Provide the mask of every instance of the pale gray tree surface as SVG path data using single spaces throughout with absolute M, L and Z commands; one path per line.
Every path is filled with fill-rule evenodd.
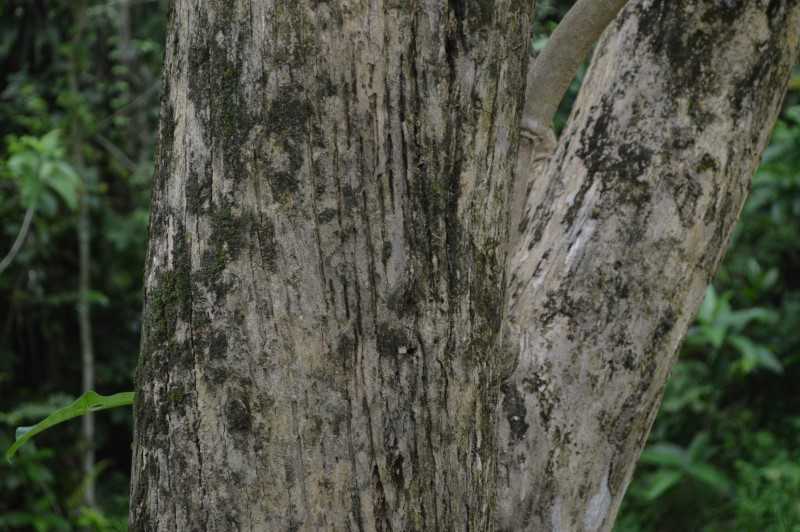
M 623 1 L 579 2 L 527 76 L 532 4 L 529 0 L 304 0 L 222 1 L 175 0 L 169 22 L 159 149 L 153 190 L 141 359 L 139 364 L 130 520 L 131 530 L 480 530 L 587 531 L 610 530 L 658 405 L 677 348 L 724 251 L 778 110 L 798 48 L 800 4 L 797 0 L 631 0 L 602 37 L 568 125 L 558 142 L 547 126 L 582 56 Z

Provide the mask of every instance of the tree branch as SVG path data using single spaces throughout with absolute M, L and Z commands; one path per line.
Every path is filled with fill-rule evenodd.
M 526 214 L 528 193 L 532 180 L 545 169 L 550 156 L 557 144 L 552 129 L 552 121 L 560 103 L 579 67 L 598 38 L 627 2 L 627 0 L 578 0 L 568 12 L 552 34 L 546 47 L 530 66 L 527 77 L 524 109 L 521 124 L 521 140 L 516 165 L 513 189 L 510 201 L 508 253 L 512 251 L 518 242 L 520 235 L 520 228 Z
M 546 47 L 531 65 L 528 71 L 523 119 L 523 129 L 526 121 L 535 121 L 542 125 L 549 127 L 561 101 L 577 71 L 595 42 L 628 0 L 578 0 L 568 12 L 552 34 Z
M 0 263 L 0 273 L 2 273 L 11 263 L 21 248 L 25 240 L 28 233 L 35 209 L 35 208 L 32 204 L 27 210 L 20 230 L 10 250 Z
M 800 3 L 780 12 L 757 2 L 744 3 L 721 18 L 715 2 L 696 2 L 692 10 L 684 10 L 682 2 L 637 2 L 600 41 L 572 112 L 569 141 L 564 138 L 543 170 L 532 161 L 516 178 L 531 178 L 524 231 L 507 262 L 503 344 L 517 360 L 503 383 L 503 410 L 497 433 L 499 456 L 496 468 L 504 475 L 496 493 L 498 530 L 609 531 L 658 407 L 675 355 L 723 255 L 780 106 L 796 58 L 800 29 Z M 726 31 L 709 32 L 708 40 L 686 52 L 679 67 L 667 60 L 652 39 L 678 39 L 708 27 L 711 22 Z M 769 58 L 745 36 L 764 21 L 768 21 Z M 749 105 L 716 96 L 745 85 Z M 713 109 L 714 121 L 698 118 L 697 109 Z M 714 79 L 714 90 L 702 90 L 706 79 Z M 759 68 L 759 81 L 747 75 Z M 703 66 L 703 78 L 691 74 Z M 691 98 L 692 106 L 675 103 Z M 644 24 L 658 14 L 658 23 Z M 636 107 L 638 112 L 616 112 Z

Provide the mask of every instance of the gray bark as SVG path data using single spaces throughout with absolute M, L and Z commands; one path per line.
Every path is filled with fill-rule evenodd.
M 514 209 L 513 178 L 519 143 L 532 7 L 528 1 L 276 1 L 226 3 L 176 0 L 170 17 L 160 138 L 153 189 L 142 346 L 138 373 L 130 526 L 141 530 L 609 530 L 657 406 L 676 348 L 722 254 L 781 100 L 797 47 L 800 8 L 796 1 L 733 3 L 642 0 L 629 5 L 602 41 L 571 120 L 552 158 L 537 145 L 527 198 Z M 509 233 L 509 210 L 521 213 Z
M 512 530 L 609 530 L 658 407 L 675 354 L 728 243 L 779 108 L 797 51 L 800 14 L 798 2 L 736 2 L 632 1 L 611 26 L 598 47 L 568 125 L 548 166 L 530 181 L 527 207 L 519 226 L 522 235 L 509 259 L 508 336 L 520 352 L 514 372 L 504 386 L 503 408 L 507 415 L 500 425 L 499 520 Z

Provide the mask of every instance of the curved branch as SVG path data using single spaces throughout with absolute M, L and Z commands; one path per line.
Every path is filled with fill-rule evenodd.
M 10 250 L 0 263 L 0 273 L 2 273 L 10 264 L 14 259 L 21 248 L 27 236 L 33 216 L 35 208 L 32 204 L 27 210 L 20 230 Z
M 546 47 L 531 65 L 528 72 L 523 120 L 531 120 L 547 126 L 551 124 L 560 103 L 579 67 L 598 38 L 627 2 L 627 0 L 578 0 L 568 12 L 552 34 Z
M 517 157 L 509 220 L 509 232 L 508 251 L 514 249 L 520 237 L 526 214 L 529 187 L 535 176 L 543 172 L 556 145 L 556 139 L 552 131 L 552 121 L 560 103 L 581 64 L 585 59 L 589 51 L 608 25 L 625 5 L 628 0 L 578 0 L 553 32 L 547 45 L 540 55 L 532 62 L 528 70 L 524 108 L 521 123 L 521 139 Z

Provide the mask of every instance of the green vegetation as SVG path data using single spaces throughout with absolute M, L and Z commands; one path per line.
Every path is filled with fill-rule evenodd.
M 81 194 L 89 194 L 92 232 L 91 293 L 98 389 L 105 393 L 130 389 L 140 342 L 142 272 L 146 247 L 147 210 L 158 113 L 159 75 L 166 10 L 166 1 L 89 1 L 84 16 L 81 41 L 74 40 L 77 2 L 62 0 L 10 0 L 0 3 L 0 218 L 0 395 L 0 450 L 12 448 L 15 427 L 64 417 L 63 408 L 71 415 L 105 403 L 94 396 L 80 398 L 81 365 L 76 305 L 78 280 L 77 207 Z M 800 531 L 800 362 L 800 77 L 794 80 L 728 255 L 704 302 L 667 387 L 661 411 L 625 501 L 617 528 L 621 532 L 692 531 Z M 97 418 L 97 467 L 89 474 L 98 484 L 98 506 L 85 506 L 82 495 L 88 479 L 80 469 L 81 453 L 91 443 L 81 441 L 78 423 L 64 423 L 20 447 L 12 463 L 0 462 L 0 530 L 21 531 L 122 530 L 126 529 L 131 432 L 130 408 L 121 408 Z M 571 2 L 545 0 L 543 14 L 533 34 L 536 49 Z M 576 83 L 556 122 L 561 128 L 577 87 Z M 77 71 L 77 87 L 70 85 L 68 73 Z M 164 320 L 181 309 L 164 307 Z
M 150 181 L 159 109 L 160 77 L 167 1 L 8 0 L 0 2 L 0 220 L 0 261 L 7 257 L 21 234 L 20 245 L 0 271 L 0 448 L 4 452 L 12 446 L 16 426 L 33 425 L 81 396 L 81 350 L 78 322 L 79 278 L 78 207 L 83 197 L 89 201 L 91 237 L 91 316 L 94 329 L 97 392 L 107 394 L 130 389 L 138 351 L 142 303 L 142 270 L 146 248 Z M 126 525 L 132 418 L 130 408 L 116 408 L 96 417 L 96 466 L 87 477 L 81 469 L 82 454 L 90 443 L 82 441 L 79 419 L 43 432 L 20 448 L 11 464 L 0 459 L 0 531 L 124 530 Z M 90 479 L 96 482 L 97 506 L 88 508 L 83 498 Z
M 33 437 L 47 429 L 73 418 L 85 415 L 91 412 L 132 405 L 134 397 L 134 392 L 123 392 L 108 396 L 102 396 L 90 390 L 68 405 L 55 411 L 33 426 L 19 426 L 15 432 L 15 443 L 8 448 L 5 455 L 7 460 L 11 461 L 18 449 Z

